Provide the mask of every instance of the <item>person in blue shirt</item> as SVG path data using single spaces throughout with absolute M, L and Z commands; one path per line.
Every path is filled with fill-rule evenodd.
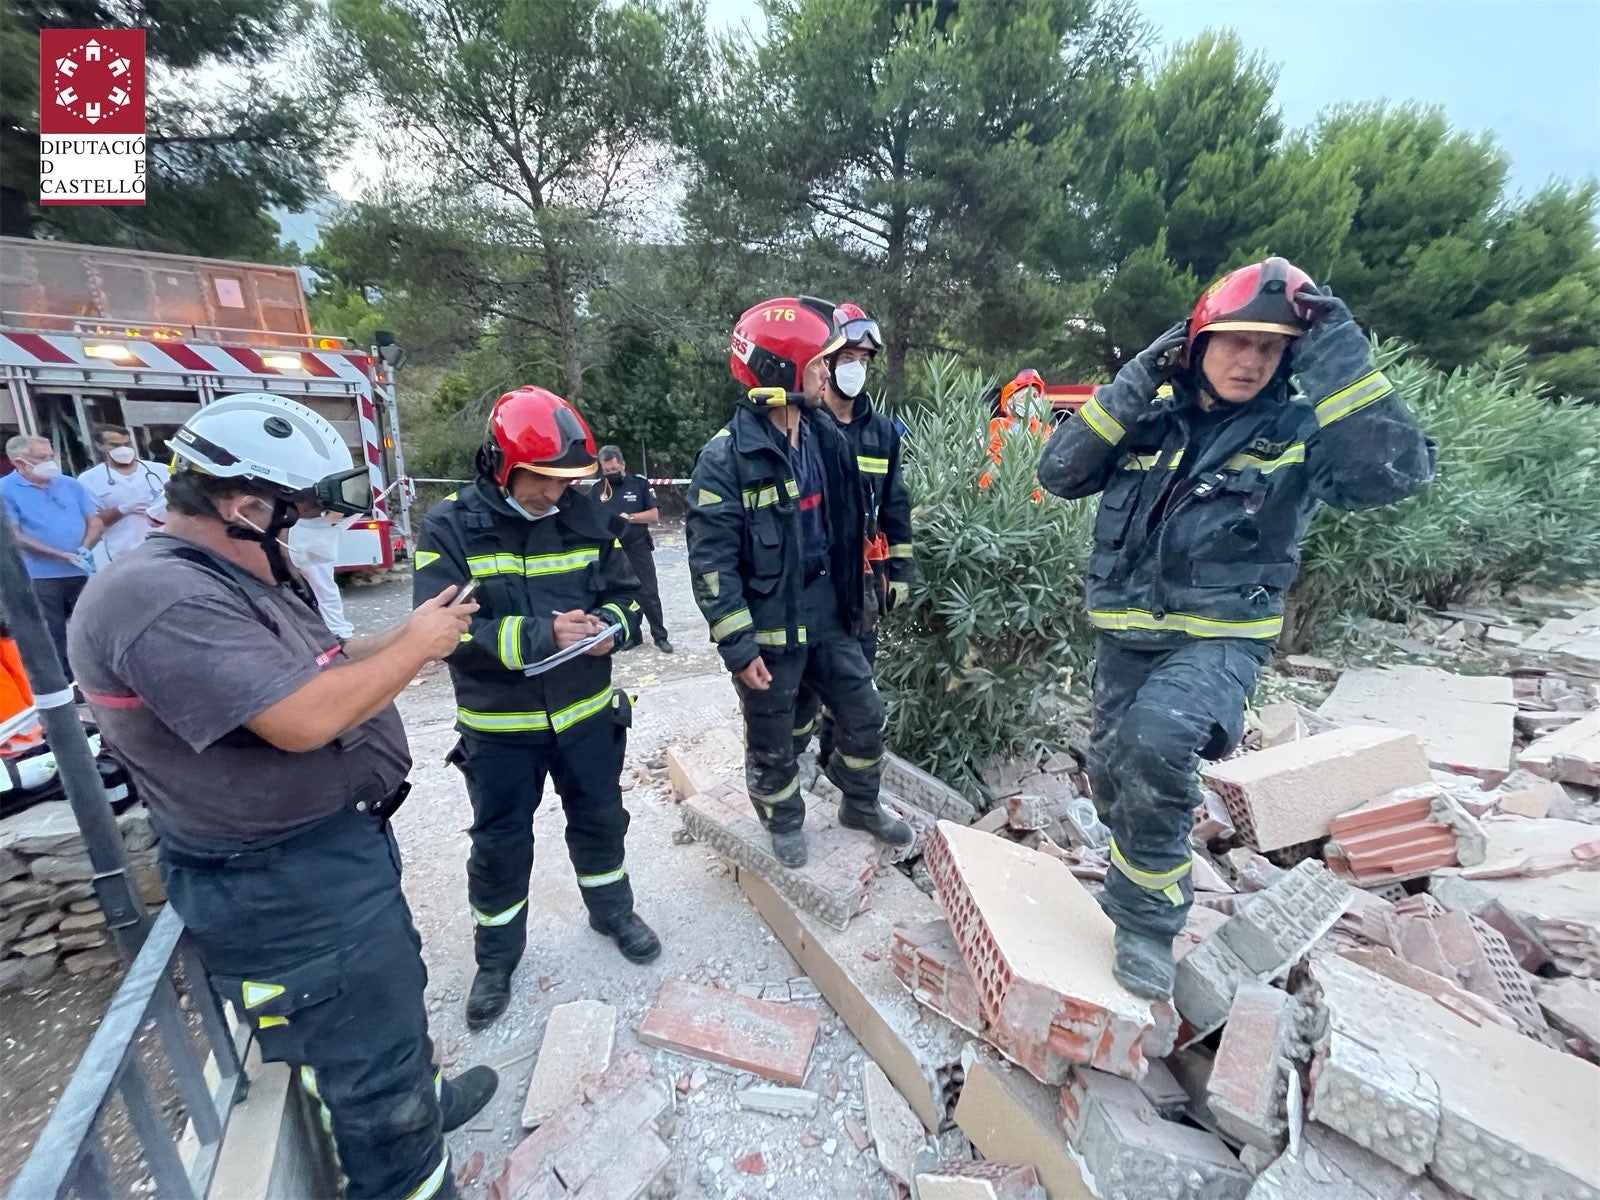
M 5 452 L 15 470 L 0 480 L 0 493 L 7 518 L 13 525 L 31 583 L 64 671 L 67 663 L 66 636 L 68 622 L 92 569 L 90 553 L 103 534 L 104 524 L 88 491 L 76 479 L 64 475 L 49 440 L 20 434 L 6 441 Z

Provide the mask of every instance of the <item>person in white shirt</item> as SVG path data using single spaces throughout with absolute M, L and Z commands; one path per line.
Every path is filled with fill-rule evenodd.
M 169 468 L 161 463 L 140 459 L 128 430 L 114 425 L 98 425 L 94 431 L 94 443 L 102 461 L 76 477 L 93 499 L 105 528 L 102 544 L 109 559 L 114 560 L 137 548 L 148 535 L 164 523 L 166 510 L 165 485 L 169 477 Z

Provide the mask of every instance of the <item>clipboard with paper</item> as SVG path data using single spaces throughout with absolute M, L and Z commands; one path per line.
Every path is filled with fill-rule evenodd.
M 618 623 L 612 623 L 601 631 L 581 640 L 530 666 L 523 669 L 524 676 L 535 676 L 584 654 L 592 648 L 624 633 L 624 627 Z

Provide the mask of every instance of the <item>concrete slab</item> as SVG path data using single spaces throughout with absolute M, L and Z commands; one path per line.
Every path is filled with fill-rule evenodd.
M 530 1080 L 522 1117 L 522 1126 L 527 1129 L 535 1128 L 557 1112 L 582 1098 L 585 1083 L 600 1077 L 609 1067 L 615 1041 L 616 1011 L 609 1005 L 595 1000 L 581 1000 L 555 1006 L 551 1012 Z

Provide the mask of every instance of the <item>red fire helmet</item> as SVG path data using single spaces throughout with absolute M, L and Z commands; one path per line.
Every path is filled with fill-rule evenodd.
M 1188 322 L 1186 349 L 1192 353 L 1195 341 L 1202 333 L 1229 330 L 1248 330 L 1279 333 L 1297 338 L 1310 326 L 1294 297 L 1301 287 L 1314 282 L 1307 273 L 1282 257 L 1270 257 L 1262 261 L 1231 271 L 1213 284 L 1201 295 Z
M 500 396 L 490 413 L 484 451 L 489 474 L 500 487 L 506 487 L 513 470 L 520 468 L 548 476 L 575 478 L 591 475 L 597 470 L 596 445 L 588 425 L 570 402 L 547 390 L 529 385 Z
M 782 297 L 765 301 L 746 310 L 734 325 L 730 340 L 730 371 L 734 379 L 746 388 L 780 388 L 795 392 L 801 391 L 804 367 L 822 352 L 830 333 L 829 320 L 797 297 Z

